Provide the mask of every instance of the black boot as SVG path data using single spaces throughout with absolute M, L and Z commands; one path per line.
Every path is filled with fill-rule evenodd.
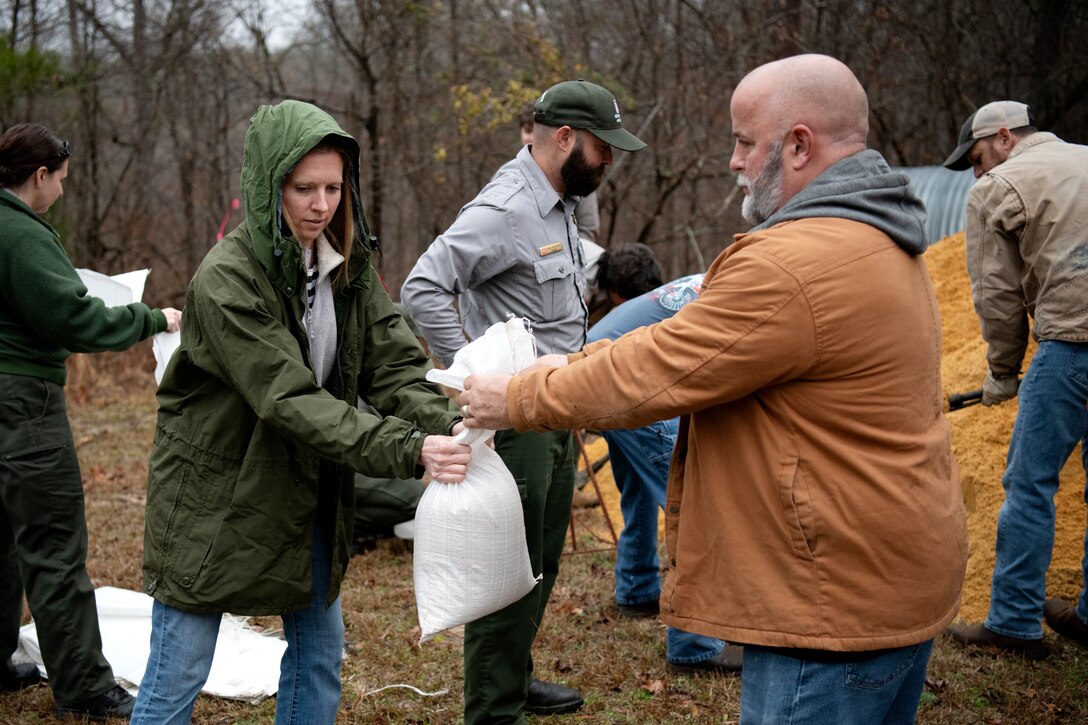
M 533 678 L 530 683 L 524 711 L 538 715 L 552 715 L 572 712 L 581 707 L 584 701 L 576 689 L 555 683 L 546 682 Z
M 42 680 L 40 673 L 36 665 L 32 664 L 10 664 L 11 669 L 0 675 L 0 691 L 17 691 L 34 685 Z
M 94 721 L 104 721 L 110 717 L 126 717 L 131 715 L 136 700 L 119 685 L 115 685 L 109 690 L 97 696 L 69 705 L 58 705 L 56 713 L 58 720 L 73 716 Z
M 1047 624 L 1056 632 L 1083 645 L 1088 645 L 1088 625 L 1080 619 L 1073 604 L 1061 599 L 1053 598 L 1046 601 L 1044 607 L 1044 617 Z

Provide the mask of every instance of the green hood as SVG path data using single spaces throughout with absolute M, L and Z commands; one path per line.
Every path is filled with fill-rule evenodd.
M 374 240 L 365 221 L 359 190 L 359 145 L 329 114 L 309 103 L 287 100 L 273 106 L 263 105 L 254 114 L 245 138 L 241 180 L 242 193 L 246 214 L 245 222 L 257 256 L 273 284 L 287 293 L 297 280 L 301 251 L 298 242 L 282 234 L 282 185 L 286 176 L 302 157 L 321 142 L 327 140 L 345 149 L 351 161 L 348 177 L 354 217 L 355 237 L 348 269 L 349 279 L 354 279 L 367 265 Z

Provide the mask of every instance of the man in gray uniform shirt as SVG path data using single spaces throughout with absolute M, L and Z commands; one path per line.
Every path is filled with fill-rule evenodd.
M 618 104 L 611 92 L 595 84 L 580 80 L 560 83 L 547 90 L 534 105 L 533 140 L 484 187 L 418 261 L 402 287 L 401 298 L 440 363 L 448 366 L 459 348 L 511 314 L 529 319 L 539 354 L 580 351 L 586 336 L 585 263 L 572 213 L 580 198 L 595 191 L 612 159 L 612 148 L 635 152 L 646 145 L 622 127 Z M 576 689 L 534 678 L 530 649 L 557 574 L 568 525 L 575 470 L 573 441 L 569 431 L 520 433 L 500 431 L 494 445 L 521 488 L 528 547 L 534 573 L 543 574 L 543 581 L 520 601 L 465 627 L 465 723 L 523 723 L 522 711 L 543 715 L 575 711 L 583 704 Z

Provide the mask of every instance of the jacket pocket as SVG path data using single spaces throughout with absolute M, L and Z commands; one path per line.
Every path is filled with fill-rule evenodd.
M 160 473 L 167 474 L 157 481 L 155 476 L 149 482 L 149 497 L 152 486 L 157 485 L 170 491 L 169 512 L 162 537 L 162 557 L 164 573 L 184 587 L 192 587 L 205 563 L 229 509 L 237 477 L 238 465 L 211 456 L 194 456 L 174 467 L 172 476 L 169 468 Z M 177 484 L 172 486 L 164 480 L 166 476 L 176 477 Z
M 791 454 L 781 462 L 778 483 L 779 494 L 792 544 L 797 554 L 810 562 L 815 559 L 813 544 L 815 537 L 815 520 L 808 491 L 807 483 L 797 457 Z
M 1045 298 L 1039 297 L 1034 312 L 1033 321 L 1036 335 L 1042 339 L 1053 338 L 1080 341 L 1087 339 L 1083 327 L 1083 321 L 1088 314 L 1088 298 L 1083 297 L 1082 280 L 1072 280 L 1060 284 L 1048 290 Z
M 561 253 L 554 256 L 534 261 L 533 266 L 541 303 L 542 320 L 553 320 L 562 318 L 572 314 L 574 306 L 577 302 L 577 293 L 571 277 L 575 271 L 573 262 Z
M 50 385 L 40 379 L 24 376 L 0 375 L 0 460 L 10 460 L 35 457 L 45 452 L 65 447 L 70 436 L 63 406 L 58 406 Z

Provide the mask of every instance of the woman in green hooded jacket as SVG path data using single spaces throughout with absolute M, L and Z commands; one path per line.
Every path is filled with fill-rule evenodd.
M 59 715 L 102 717 L 131 713 L 132 697 L 117 684 L 102 651 L 93 586 L 86 571 L 87 538 L 83 485 L 65 404 L 66 361 L 73 352 L 122 351 L 157 333 L 178 328 L 182 312 L 172 308 L 153 309 L 142 303 L 107 307 L 101 299 L 90 296 L 68 257 L 57 232 L 42 217 L 62 194 L 70 156 L 69 144 L 38 123 L 13 124 L 0 137 L 0 691 L 20 689 L 39 680 L 36 666 L 13 665 L 10 658 L 18 644 L 24 586 Z
M 151 652 L 131 722 L 158 725 L 189 722 L 198 692 L 208 677 L 222 613 L 282 616 L 286 641 L 277 699 L 276 723 L 333 723 L 338 709 L 344 629 L 338 592 L 350 555 L 355 470 L 370 476 L 412 478 L 427 472 L 438 483 L 462 481 L 470 451 L 450 438 L 461 430 L 458 408 L 424 377 L 431 365 L 369 262 L 373 244 L 361 211 L 358 177 L 359 146 L 329 115 L 308 103 L 288 101 L 258 109 L 246 134 L 241 180 L 246 220 L 208 253 L 189 286 L 181 342 L 160 383 L 157 429 L 149 466 L 144 549 L 144 590 L 153 597 Z M 360 411 L 360 398 L 381 415 Z

